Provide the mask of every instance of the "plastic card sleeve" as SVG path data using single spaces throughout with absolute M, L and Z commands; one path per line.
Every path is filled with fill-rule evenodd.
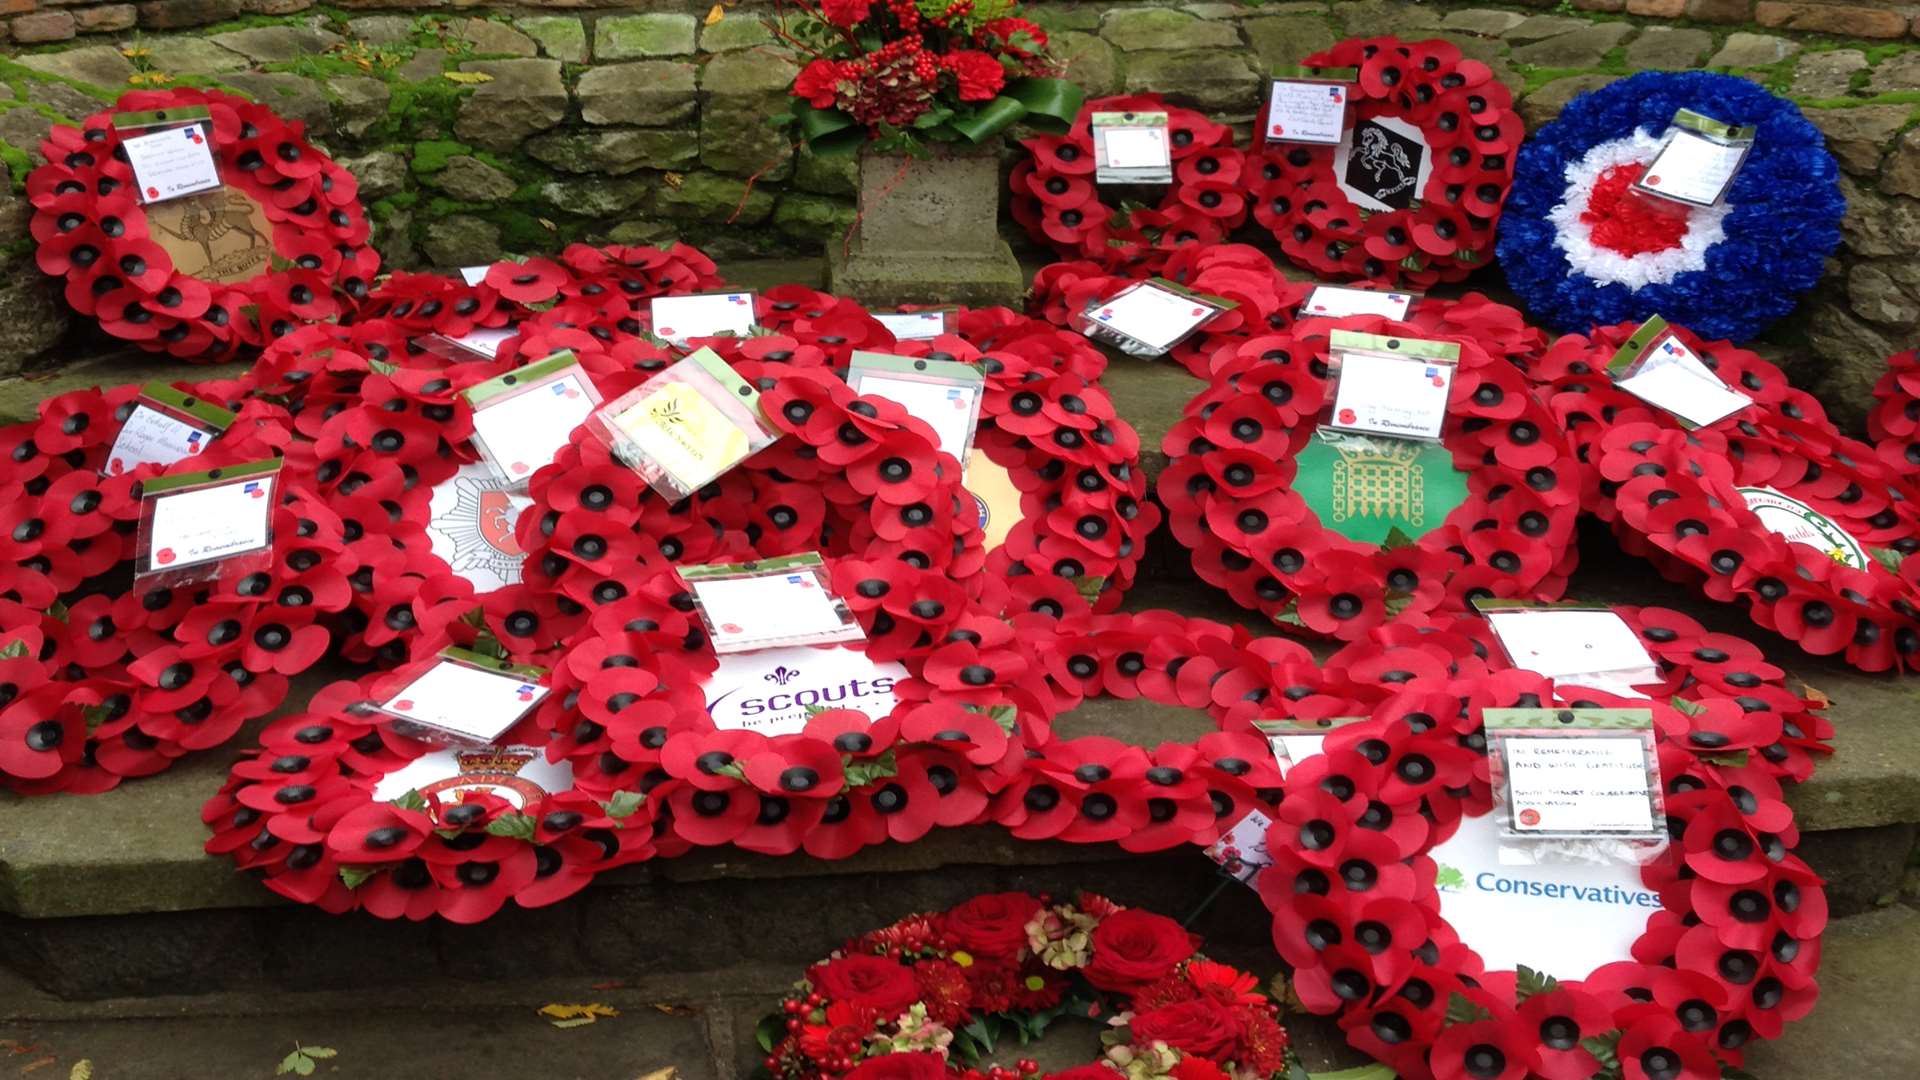
M 1649 862 L 1664 852 L 1668 837 L 1651 710 L 1642 709 L 1486 709 L 1482 715 L 1488 743 L 1489 776 L 1501 842 L 1500 861 L 1511 866 L 1555 862 Z
M 1606 370 L 1620 388 L 1671 414 L 1688 430 L 1711 425 L 1752 405 L 1751 397 L 1728 386 L 1672 331 L 1665 318 L 1656 316 L 1644 322 L 1615 353 Z
M 211 113 L 206 106 L 195 106 L 113 114 L 112 126 L 121 139 L 120 149 L 133 174 L 136 196 L 144 206 L 220 188 L 222 184 L 217 160 L 213 151 Z
M 1719 206 L 1752 149 L 1757 129 L 1733 126 L 1684 108 L 1676 113 L 1655 154 L 1631 190 L 1656 205 L 1663 203 L 1676 209 Z
M 200 453 L 237 419 L 231 411 L 162 383 L 144 385 L 115 439 L 100 473 L 105 476 L 119 475 L 143 464 L 170 465 Z
M 370 703 L 374 710 L 392 718 L 392 728 L 398 733 L 430 743 L 457 746 L 487 746 L 508 732 L 549 693 L 547 668 L 516 664 L 504 659 L 451 646 L 441 652 L 411 680 L 384 701 Z
M 1335 371 L 1336 383 L 1327 427 L 1337 430 L 1431 442 L 1440 440 L 1460 353 L 1456 343 L 1334 330 L 1329 336 L 1331 365 Z
M 1109 344 L 1129 355 L 1150 358 L 1166 354 L 1221 314 L 1237 307 L 1236 302 L 1195 292 L 1171 282 L 1155 278 L 1131 283 L 1113 296 L 1090 304 L 1075 319 L 1075 329 L 1094 340 Z
M 927 422 L 934 430 L 941 450 L 961 462 L 966 461 L 973 445 L 984 388 L 984 374 L 980 368 L 957 362 L 895 356 L 858 350 L 852 354 L 847 382 L 859 395 L 884 397 L 904 407 L 908 413 Z
M 1262 131 L 1263 140 L 1271 144 L 1304 144 L 1334 146 L 1341 142 L 1353 83 L 1359 78 L 1357 69 L 1309 69 L 1285 65 L 1275 70 L 1269 87 Z
M 1254 721 L 1255 728 L 1265 737 L 1283 777 L 1296 765 L 1307 758 L 1321 753 L 1326 736 L 1338 728 L 1368 718 L 1363 716 L 1318 718 L 1314 720 L 1280 719 Z
M 931 340 L 943 334 L 955 332 L 957 328 L 957 309 L 941 308 L 913 311 L 873 312 L 873 317 L 889 330 L 897 341 Z
M 1171 146 L 1169 116 L 1166 112 L 1095 112 L 1089 120 L 1094 145 L 1096 165 L 1095 181 L 1100 184 L 1169 184 L 1172 180 Z
M 865 635 L 848 605 L 832 588 L 830 576 L 820 554 L 810 552 L 746 563 L 691 565 L 676 568 L 687 584 L 716 654 L 747 652 L 774 647 L 865 640 Z
M 1359 315 L 1377 315 L 1403 322 L 1423 296 L 1417 293 L 1397 292 L 1318 283 L 1295 312 L 1298 318 L 1321 317 L 1337 318 Z
M 252 573 L 272 564 L 273 512 L 278 501 L 281 460 L 274 458 L 197 472 L 148 479 L 140 485 L 141 502 L 136 534 L 134 591 L 138 593 L 213 580 L 230 575 Z
M 497 328 L 476 328 L 458 337 L 439 334 L 426 335 L 413 340 L 413 344 L 425 352 L 451 362 L 496 361 L 500 347 L 519 333 L 519 327 L 501 327 Z
M 681 346 L 692 339 L 718 336 L 749 337 L 757 327 L 754 292 L 748 291 L 731 291 L 655 297 L 650 300 L 649 312 L 650 330 L 655 337 L 672 345 Z
M 759 394 L 711 350 L 703 347 L 597 411 L 587 421 L 587 429 L 667 500 L 679 501 L 713 481 L 780 437 L 760 411 Z
M 568 443 L 575 428 L 585 422 L 602 399 L 571 351 L 561 351 L 533 364 L 506 373 L 462 391 L 473 410 L 474 443 L 485 463 L 508 490 L 524 490 L 532 474 L 551 462 L 558 450 Z
M 1560 686 L 1579 686 L 1631 697 L 1646 696 L 1634 687 L 1660 683 L 1660 668 L 1629 625 L 1611 607 L 1575 602 L 1537 604 L 1510 598 L 1476 597 L 1471 603 L 1486 620 L 1513 666 L 1545 676 Z

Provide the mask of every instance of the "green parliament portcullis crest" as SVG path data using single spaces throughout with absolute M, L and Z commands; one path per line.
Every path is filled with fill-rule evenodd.
M 1395 530 L 1414 539 L 1439 525 L 1467 498 L 1465 475 L 1453 467 L 1452 456 L 1440 443 L 1326 431 L 1318 430 L 1296 457 L 1295 488 L 1326 527 L 1350 539 L 1366 543 L 1384 543 Z

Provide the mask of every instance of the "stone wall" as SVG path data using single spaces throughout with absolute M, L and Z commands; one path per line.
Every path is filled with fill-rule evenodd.
M 853 219 L 851 161 L 798 153 L 764 118 L 782 109 L 795 64 L 761 22 L 771 0 L 742 0 L 711 23 L 706 0 L 533 0 L 510 5 L 469 0 L 162 0 L 114 4 L 79 0 L 0 0 L 0 161 L 12 179 L 0 196 L 0 372 L 44 362 L 67 322 L 51 292 L 24 264 L 26 211 L 18 193 L 48 125 L 97 111 L 130 87 L 213 84 L 270 102 L 359 174 L 384 260 L 391 266 L 456 266 L 587 241 L 652 242 L 681 237 L 723 258 L 817 253 Z M 1920 100 L 1920 8 L 1910 4 L 1686 0 L 1583 0 L 1497 4 L 1368 0 L 1164 3 L 1035 1 L 1028 12 L 1051 31 L 1073 77 L 1094 94 L 1150 89 L 1244 127 L 1256 105 L 1263 72 L 1352 35 L 1442 36 L 1491 66 L 1516 93 L 1530 128 L 1549 120 L 1575 94 L 1641 68 L 1707 67 L 1743 73 L 1797 99 L 1824 130 L 1848 175 L 1847 244 L 1816 300 L 1776 333 L 1798 378 L 1853 419 L 1886 352 L 1915 344 L 1920 318 L 1920 134 L 1910 132 Z

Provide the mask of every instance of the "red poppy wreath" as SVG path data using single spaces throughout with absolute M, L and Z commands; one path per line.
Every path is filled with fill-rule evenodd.
M 455 923 L 473 923 L 494 915 L 509 899 L 526 909 L 553 903 L 580 891 L 600 869 L 646 859 L 654 854 L 650 814 L 638 813 L 645 800 L 627 793 L 600 801 L 572 789 L 565 763 L 547 763 L 524 725 L 484 748 L 438 748 L 396 733 L 370 703 L 385 700 L 427 667 L 430 661 L 324 687 L 302 713 L 277 720 L 262 732 L 259 747 L 248 751 L 201 813 L 213 834 L 205 845 L 209 854 L 227 854 L 274 893 L 336 913 L 360 909 L 382 918 L 423 920 L 436 914 Z
M 1554 686 L 1530 672 L 1488 669 L 1479 655 L 1498 655 L 1482 622 L 1467 619 L 1439 634 L 1407 635 L 1397 649 L 1405 676 L 1368 719 L 1331 730 L 1320 753 L 1297 762 L 1266 843 L 1271 865 L 1258 878 L 1280 954 L 1293 966 L 1296 992 L 1308 1011 L 1336 1016 L 1349 1041 L 1407 1077 L 1443 1080 L 1578 1080 L 1599 1075 L 1668 1080 L 1712 1080 L 1739 1063 L 1746 1043 L 1775 1035 L 1811 1008 L 1827 910 L 1822 880 L 1791 851 L 1798 838 L 1779 783 L 1805 776 L 1831 730 L 1752 647 L 1666 611 L 1620 609 L 1662 667 L 1662 683 L 1644 700 Z M 1511 706 L 1639 708 L 1653 713 L 1670 846 L 1662 860 L 1575 882 L 1569 866 L 1509 866 L 1494 854 L 1480 709 Z M 1563 930 L 1575 918 L 1584 932 L 1570 939 Z
M 78 129 L 56 125 L 40 147 L 46 162 L 27 177 L 37 264 L 45 273 L 66 279 L 66 299 L 78 313 L 96 318 L 108 334 L 189 360 L 218 360 L 241 346 L 276 339 L 298 325 L 346 314 L 367 294 L 378 267 L 354 176 L 306 141 L 303 122 L 283 120 L 268 107 L 216 91 L 180 88 L 126 93 L 112 110 L 93 115 Z M 113 115 L 195 108 L 206 108 L 212 117 L 199 128 L 210 142 L 222 186 L 194 196 L 143 205 Z
M 221 402 L 236 414 L 226 430 L 176 465 L 136 463 L 129 469 L 111 455 L 122 426 L 134 414 L 139 387 L 75 391 L 42 401 L 39 419 L 0 429 L 0 451 L 11 465 L 0 492 L 0 668 L 0 786 L 26 794 L 103 791 L 128 778 L 159 773 L 181 755 L 227 741 L 244 722 L 273 710 L 287 694 L 288 678 L 308 668 L 326 652 L 330 632 L 318 620 L 346 604 L 346 577 L 355 567 L 342 548 L 340 520 L 289 469 L 281 475 L 270 562 L 261 569 L 194 587 L 127 589 L 144 481 L 278 456 L 290 438 L 286 412 L 260 401 L 240 399 L 241 386 L 225 382 L 178 386 L 188 402 Z
M 1090 259 L 1109 271 L 1136 277 L 1149 276 L 1175 249 L 1218 243 L 1247 219 L 1247 196 L 1241 189 L 1246 156 L 1233 145 L 1233 131 L 1195 111 L 1167 104 L 1154 94 L 1140 94 L 1087 101 L 1067 134 L 1037 136 L 1021 142 L 1030 155 L 1013 170 L 1011 214 L 1037 242 L 1049 245 L 1065 259 Z M 1091 117 L 1096 113 L 1161 112 L 1167 113 L 1173 179 L 1153 207 L 1119 201 L 1099 188 Z
M 1173 1080 L 1271 1080 L 1299 1074 L 1276 1002 L 1253 974 L 1204 958 L 1197 937 L 1169 918 L 1083 892 L 1068 902 L 1014 892 L 977 896 L 945 912 L 912 915 L 849 941 L 806 973 L 780 1011 L 761 1020 L 756 1033 L 769 1075 L 782 1080 L 1040 1080 L 1038 1063 L 1022 1059 L 1014 1069 L 980 1064 L 1002 1037 L 1032 1040 L 1062 1016 L 1091 1019 L 1108 1027 L 1099 1061 L 1046 1075 L 1046 1080 L 1119 1080 L 1122 1076 L 1169 1077 Z
M 1350 640 L 1392 617 L 1461 609 L 1475 596 L 1557 598 L 1576 555 L 1571 541 L 1579 508 L 1575 459 L 1546 408 L 1532 396 L 1520 372 L 1468 332 L 1433 335 L 1460 346 L 1440 444 L 1388 439 L 1364 443 L 1321 438 L 1315 421 L 1332 397 L 1327 333 L 1339 329 L 1418 338 L 1432 333 L 1374 316 L 1302 322 L 1292 333 L 1249 337 L 1229 355 L 1216 354 L 1208 386 L 1190 402 L 1162 444 L 1172 460 L 1156 484 L 1175 536 L 1190 549 L 1201 579 L 1228 589 L 1235 601 L 1304 632 Z
M 1489 261 L 1500 209 L 1510 186 L 1523 130 L 1509 91 L 1482 62 L 1463 58 L 1457 46 L 1438 40 L 1410 43 L 1385 37 L 1346 40 L 1303 61 L 1309 69 L 1359 69 L 1346 114 L 1346 127 L 1340 145 L 1266 144 L 1252 156 L 1250 198 L 1255 219 L 1275 235 L 1289 259 L 1325 278 L 1359 278 L 1424 288 L 1443 281 L 1457 281 Z M 1264 110 L 1255 130 L 1265 130 Z

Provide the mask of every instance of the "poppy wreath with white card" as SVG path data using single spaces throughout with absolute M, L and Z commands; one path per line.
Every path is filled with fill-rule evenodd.
M 1572 543 L 1579 502 L 1577 462 L 1552 417 L 1507 358 L 1504 333 L 1487 350 L 1466 325 L 1441 334 L 1371 315 L 1300 321 L 1291 333 L 1253 336 L 1213 359 L 1208 385 L 1190 401 L 1162 444 L 1171 461 L 1155 485 L 1176 538 L 1189 548 L 1200 578 L 1228 590 L 1235 601 L 1301 632 L 1352 640 L 1391 617 L 1462 610 L 1475 595 L 1549 599 L 1561 594 L 1577 553 Z M 1334 397 L 1330 334 L 1346 331 L 1450 343 L 1460 350 L 1447 393 L 1447 412 L 1438 443 L 1393 439 L 1369 443 L 1321 435 L 1316 423 Z
M 285 121 L 268 107 L 217 91 L 181 88 L 127 93 L 110 110 L 91 115 L 78 129 L 56 125 L 40 146 L 46 163 L 26 177 L 37 263 L 43 272 L 65 279 L 68 304 L 112 335 L 148 349 L 195 361 L 219 360 L 239 348 L 275 339 L 298 325 L 348 314 L 369 291 L 380 260 L 368 244 L 369 229 L 354 176 L 308 142 L 301 121 Z M 116 113 L 195 109 L 205 108 L 211 117 L 179 135 L 209 141 L 221 186 L 189 197 L 144 203 L 113 118 Z
M 1562 332 L 1660 315 L 1713 339 L 1747 340 L 1788 313 L 1823 276 L 1825 261 L 1841 241 L 1840 222 L 1845 210 L 1838 166 L 1821 133 L 1793 103 L 1740 76 L 1714 73 L 1648 71 L 1577 96 L 1521 148 L 1498 243 L 1499 262 L 1530 315 Z M 1685 108 L 1725 124 L 1755 128 L 1751 148 L 1717 205 L 1694 206 L 1636 192 L 1677 112 Z
M 419 921 L 436 916 L 458 923 L 475 923 L 495 914 L 510 900 L 523 909 L 548 905 L 577 893 L 601 870 L 654 856 L 654 806 L 636 794 L 596 799 L 573 788 L 565 765 L 547 762 L 526 723 L 486 747 L 439 747 L 402 735 L 370 703 L 385 700 L 427 665 L 412 665 L 324 687 L 301 713 L 276 720 L 264 730 L 200 813 L 213 835 L 205 844 L 208 854 L 232 856 L 236 865 L 278 895 L 334 913 L 360 910 L 380 918 Z
M 1308 69 L 1359 69 L 1346 113 L 1347 129 L 1338 146 L 1269 143 L 1249 155 L 1249 195 L 1255 220 L 1272 232 L 1290 260 L 1327 280 L 1362 279 L 1423 289 L 1438 282 L 1457 281 L 1491 261 L 1495 230 L 1510 185 L 1523 130 L 1509 91 L 1483 62 L 1462 58 L 1459 48 L 1445 41 L 1404 42 L 1392 37 L 1346 40 L 1301 62 Z
M 331 633 L 322 619 L 347 605 L 347 576 L 356 568 L 342 541 L 340 521 L 293 469 L 284 469 L 254 497 L 273 499 L 271 552 L 260 568 L 196 585 L 129 590 L 143 484 L 162 476 L 197 473 L 278 456 L 292 439 L 286 410 L 245 396 L 236 381 L 178 385 L 185 402 L 214 402 L 235 415 L 223 432 L 186 441 L 182 459 L 166 465 L 151 457 L 121 469 L 114 458 L 123 426 L 141 409 L 138 386 L 74 391 L 42 401 L 38 419 L 0 429 L 0 453 L 9 464 L 0 491 L 0 664 L 8 691 L 0 708 L 0 788 L 27 794 L 104 791 L 126 778 L 157 774 L 184 754 L 218 745 L 284 700 L 290 680 L 326 653 Z
M 1016 165 L 1011 177 L 1013 215 L 1035 241 L 1051 246 L 1064 259 L 1091 259 L 1110 272 L 1137 278 L 1151 276 L 1172 252 L 1187 246 L 1217 244 L 1246 219 L 1245 154 L 1233 146 L 1233 131 L 1196 111 L 1168 104 L 1155 95 L 1141 94 L 1086 101 L 1068 134 L 1035 136 L 1021 142 L 1029 156 Z M 1096 184 L 1096 148 L 1091 119 L 1094 113 L 1166 113 L 1173 178 L 1152 207 L 1127 202 Z
M 1774 1037 L 1812 1008 L 1827 908 L 1822 879 L 1792 851 L 1798 837 L 1780 785 L 1807 776 L 1831 729 L 1748 642 L 1707 632 L 1682 615 L 1656 609 L 1619 609 L 1661 666 L 1661 683 L 1640 700 L 1553 684 L 1533 673 L 1507 668 L 1483 621 L 1465 618 L 1435 634 L 1403 635 L 1381 661 L 1398 667 L 1390 694 L 1366 719 L 1328 732 L 1321 753 L 1295 762 L 1266 845 L 1273 862 L 1256 883 L 1274 917 L 1274 944 L 1293 969 L 1296 994 L 1309 1012 L 1335 1016 L 1350 1043 L 1407 1076 L 1464 1079 L 1618 1075 L 1710 1080 L 1739 1063 L 1749 1042 Z M 1589 707 L 1646 709 L 1652 712 L 1669 848 L 1664 858 L 1639 867 L 1504 866 L 1491 853 L 1487 749 L 1478 710 L 1513 706 L 1550 709 Z

